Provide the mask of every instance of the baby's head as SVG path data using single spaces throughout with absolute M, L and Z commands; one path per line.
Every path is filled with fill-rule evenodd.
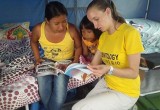
M 100 36 L 102 32 L 99 30 L 94 28 L 94 27 L 93 23 L 88 20 L 87 16 L 84 16 L 80 23 L 80 27 L 78 28 L 80 28 L 80 32 L 84 40 L 86 40 L 92 42 L 98 39 L 99 39 Z

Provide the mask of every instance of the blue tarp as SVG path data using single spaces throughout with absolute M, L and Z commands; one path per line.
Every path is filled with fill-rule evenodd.
M 0 0 L 0 24 L 5 23 L 15 22 L 19 22 L 30 21 L 31 25 L 32 26 L 44 20 L 44 12 L 46 3 L 52 1 L 56 1 L 54 0 L 12 0 Z M 115 4 L 117 7 L 118 12 L 125 18 L 143 18 L 147 15 L 146 14 L 148 3 L 149 0 L 129 0 L 131 1 L 125 0 L 113 0 Z M 76 24 L 78 26 L 82 18 L 85 14 L 86 12 L 86 8 L 88 5 L 92 0 L 57 0 L 63 3 L 66 7 L 68 11 L 69 15 L 68 16 L 68 20 L 72 23 Z M 154 17 L 157 16 L 152 14 L 154 13 L 149 14 L 149 18 L 154 18 L 158 19 L 160 17 Z M 153 7 L 153 9 L 149 11 L 151 12 L 153 12 L 154 8 L 156 8 L 157 7 Z M 154 5 L 154 3 L 151 3 L 151 5 Z M 153 0 L 156 1 L 158 2 L 158 0 Z
M 36 24 L 37 23 L 42 22 L 40 21 L 44 20 L 44 12 L 46 1 L 44 0 L 0 0 L 0 24 L 5 23 L 11 23 L 22 22 L 29 21 L 31 25 L 32 26 Z

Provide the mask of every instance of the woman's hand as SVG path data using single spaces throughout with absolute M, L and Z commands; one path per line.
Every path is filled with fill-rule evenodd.
M 57 67 L 57 68 L 63 71 L 65 71 L 68 65 L 64 64 L 59 64 L 55 66 Z
M 40 58 L 36 60 L 36 65 L 38 65 L 44 61 L 46 61 L 44 59 Z
M 93 65 L 95 66 L 88 65 L 87 68 L 91 70 L 93 73 L 95 75 L 99 77 L 100 77 L 105 74 L 109 71 L 109 66 L 105 65 Z
M 56 67 L 61 70 L 64 71 L 65 71 L 68 66 L 73 63 L 71 60 L 63 60 L 65 61 L 61 61 L 57 62 Z

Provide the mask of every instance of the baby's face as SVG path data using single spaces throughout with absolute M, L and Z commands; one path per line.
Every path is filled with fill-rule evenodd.
M 96 37 L 95 39 L 95 34 L 94 33 L 91 29 L 87 29 L 83 27 L 82 30 L 82 35 L 83 39 L 91 42 L 95 41 Z

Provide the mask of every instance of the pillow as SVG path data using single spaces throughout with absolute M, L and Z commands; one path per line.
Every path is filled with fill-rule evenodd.
M 25 37 L 26 37 L 30 36 L 31 32 L 30 33 L 29 27 L 30 23 L 28 22 L 23 22 L 21 23 L 10 23 L 0 24 L 0 39 L 6 39 L 15 40 L 19 40 Z
M 20 40 L 15 40 L 1 39 L 0 42 L 0 60 L 5 63 L 7 64 L 14 60 L 15 58 L 20 57 L 26 55 L 30 56 L 31 58 L 33 55 L 32 50 L 30 44 L 30 38 L 26 37 L 24 38 L 23 38 Z

